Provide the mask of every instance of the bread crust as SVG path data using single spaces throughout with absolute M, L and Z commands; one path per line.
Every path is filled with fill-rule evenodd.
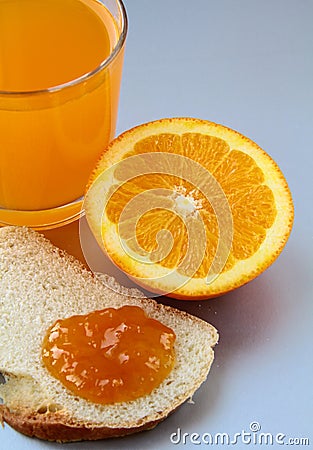
M 218 340 L 217 330 L 206 322 L 185 312 L 138 295 L 138 292 L 121 287 L 115 280 L 102 274 L 96 276 L 90 272 L 79 262 L 65 252 L 55 247 L 41 235 L 31 230 L 15 227 L 0 228 L 0 263 L 2 270 L 0 288 L 0 303 L 3 329 L 0 328 L 6 339 L 0 354 L 0 370 L 3 376 L 0 380 L 0 394 L 4 401 L 0 406 L 0 423 L 6 423 L 16 430 L 28 436 L 50 441 L 67 442 L 101 439 L 124 436 L 153 428 L 171 414 L 198 389 L 206 379 L 214 358 L 213 348 Z M 120 405 L 113 405 L 112 418 L 109 413 L 110 405 L 99 412 L 99 405 L 92 405 L 93 410 L 82 416 L 75 414 L 77 402 L 73 408 L 72 395 L 64 391 L 62 385 L 58 393 L 62 400 L 48 394 L 46 388 L 42 390 L 41 379 L 37 372 L 33 374 L 33 367 L 36 360 L 41 376 L 45 376 L 39 358 L 41 343 L 40 333 L 36 332 L 32 338 L 39 339 L 36 349 L 30 358 L 31 370 L 28 365 L 20 367 L 20 361 L 24 361 L 23 354 L 16 352 L 19 348 L 19 341 L 15 341 L 16 336 L 21 339 L 15 329 L 22 330 L 25 325 L 25 318 L 30 311 L 39 317 L 39 325 L 44 322 L 42 333 L 61 314 L 57 304 L 64 306 L 63 299 L 68 302 L 68 297 L 72 300 L 66 307 L 65 314 L 81 313 L 108 305 L 116 307 L 126 304 L 133 304 L 141 307 L 151 316 L 180 331 L 177 340 L 177 363 L 163 387 L 158 388 L 150 395 L 154 400 L 153 407 L 140 409 L 143 400 L 139 399 L 117 411 Z M 194 357 L 201 360 L 198 371 L 191 370 L 187 360 L 181 356 L 191 352 L 195 349 Z M 186 384 L 181 380 L 182 389 L 171 391 L 176 381 L 174 373 L 182 373 L 189 378 Z M 38 297 L 37 310 L 33 309 L 33 295 L 27 295 L 41 282 Z M 193 331 L 187 341 L 188 329 L 197 330 L 197 337 L 201 336 L 201 346 L 192 339 L 196 336 Z M 159 388 L 167 392 L 161 404 L 157 403 L 158 398 L 156 392 Z M 71 276 L 71 283 L 67 290 L 65 280 L 67 276 Z M 17 366 L 11 362 L 16 354 Z M 50 300 L 56 308 L 50 306 L 46 299 Z M 75 299 L 78 309 L 74 308 L 73 303 Z M 92 407 L 84 404 L 81 408 Z M 204 356 L 200 356 L 204 348 Z M 16 287 L 16 272 L 18 283 Z M 59 304 L 59 295 L 62 300 Z M 32 316 L 27 319 L 32 321 Z
M 154 421 L 150 421 L 136 427 L 124 428 L 111 428 L 103 426 L 98 427 L 75 423 L 70 417 L 66 416 L 60 412 L 42 414 L 34 412 L 21 411 L 18 413 L 12 412 L 4 405 L 0 405 L 0 421 L 2 425 L 6 422 L 10 426 L 19 432 L 30 437 L 35 437 L 43 440 L 60 442 L 60 443 L 84 441 L 89 440 L 98 440 L 117 437 L 121 437 L 143 431 L 152 429 L 166 417 Z

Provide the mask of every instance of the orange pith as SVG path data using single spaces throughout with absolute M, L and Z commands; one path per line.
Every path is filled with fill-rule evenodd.
M 104 214 L 102 219 L 94 206 L 93 185 L 86 197 L 86 214 L 91 227 L 101 244 L 114 261 L 127 273 L 152 290 L 162 292 L 180 298 L 206 298 L 224 293 L 249 281 L 271 264 L 281 251 L 290 233 L 293 219 L 293 208 L 289 189 L 280 170 L 270 157 L 253 142 L 234 131 L 219 125 L 194 119 L 165 119 L 130 130 L 114 141 L 102 158 L 91 180 L 91 184 L 101 181 L 101 176 L 111 165 L 124 161 L 123 166 L 113 166 L 113 182 L 107 202 L 103 202 Z M 221 215 L 204 191 L 211 178 L 204 178 L 199 165 L 219 184 L 227 203 L 233 224 L 225 231 L 231 241 L 225 260 L 221 261 L 214 280 L 209 284 L 206 277 L 214 265 L 221 235 L 220 222 Z M 181 159 L 159 159 L 160 167 L 152 164 L 160 154 L 180 155 Z M 169 279 L 169 271 L 180 280 L 178 285 Z M 122 246 L 117 245 L 118 238 L 122 241 Z

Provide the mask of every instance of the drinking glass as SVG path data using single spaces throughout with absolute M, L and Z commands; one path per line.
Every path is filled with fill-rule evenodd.
M 89 176 L 99 157 L 115 134 L 124 49 L 127 32 L 127 16 L 122 0 L 8 0 L 0 3 L 0 94 L 0 225 L 24 225 L 39 229 L 53 228 L 72 222 L 82 214 L 82 202 Z

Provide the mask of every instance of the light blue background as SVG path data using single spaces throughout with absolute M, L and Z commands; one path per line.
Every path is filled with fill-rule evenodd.
M 313 49 L 313 0 L 124 0 L 130 21 L 120 102 L 120 110 L 117 133 L 143 122 L 164 117 L 188 116 L 211 120 L 233 128 L 253 139 L 273 157 L 284 172 L 292 193 L 295 205 L 295 223 L 289 242 L 278 260 L 263 274 L 243 288 L 215 300 L 199 303 L 167 301 L 207 320 L 217 327 L 220 333 L 220 342 L 216 349 L 216 358 L 207 381 L 194 396 L 194 404 L 187 403 L 154 430 L 123 439 L 65 445 L 68 450 L 128 449 L 223 448 L 228 446 L 170 444 L 170 435 L 180 427 L 183 433 L 225 432 L 231 435 L 242 430 L 248 431 L 251 421 L 259 421 L 262 432 L 283 433 L 288 437 L 308 437 L 313 447 L 312 342 L 313 332 L 312 253 L 313 248 L 312 215 Z M 6 427 L 0 434 L 0 449 L 58 449 L 60 445 L 27 438 Z M 227 447 L 238 448 L 283 448 L 282 445 L 263 446 L 238 444 Z

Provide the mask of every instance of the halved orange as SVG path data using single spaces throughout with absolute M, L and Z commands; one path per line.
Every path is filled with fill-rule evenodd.
M 114 140 L 103 154 L 91 177 L 84 205 L 88 222 L 99 244 L 117 266 L 138 283 L 153 292 L 183 299 L 203 299 L 218 296 L 234 289 L 250 281 L 266 269 L 279 255 L 288 239 L 293 224 L 293 203 L 287 183 L 277 164 L 254 142 L 235 131 L 221 125 L 202 120 L 187 118 L 173 118 L 147 123 L 127 131 Z

